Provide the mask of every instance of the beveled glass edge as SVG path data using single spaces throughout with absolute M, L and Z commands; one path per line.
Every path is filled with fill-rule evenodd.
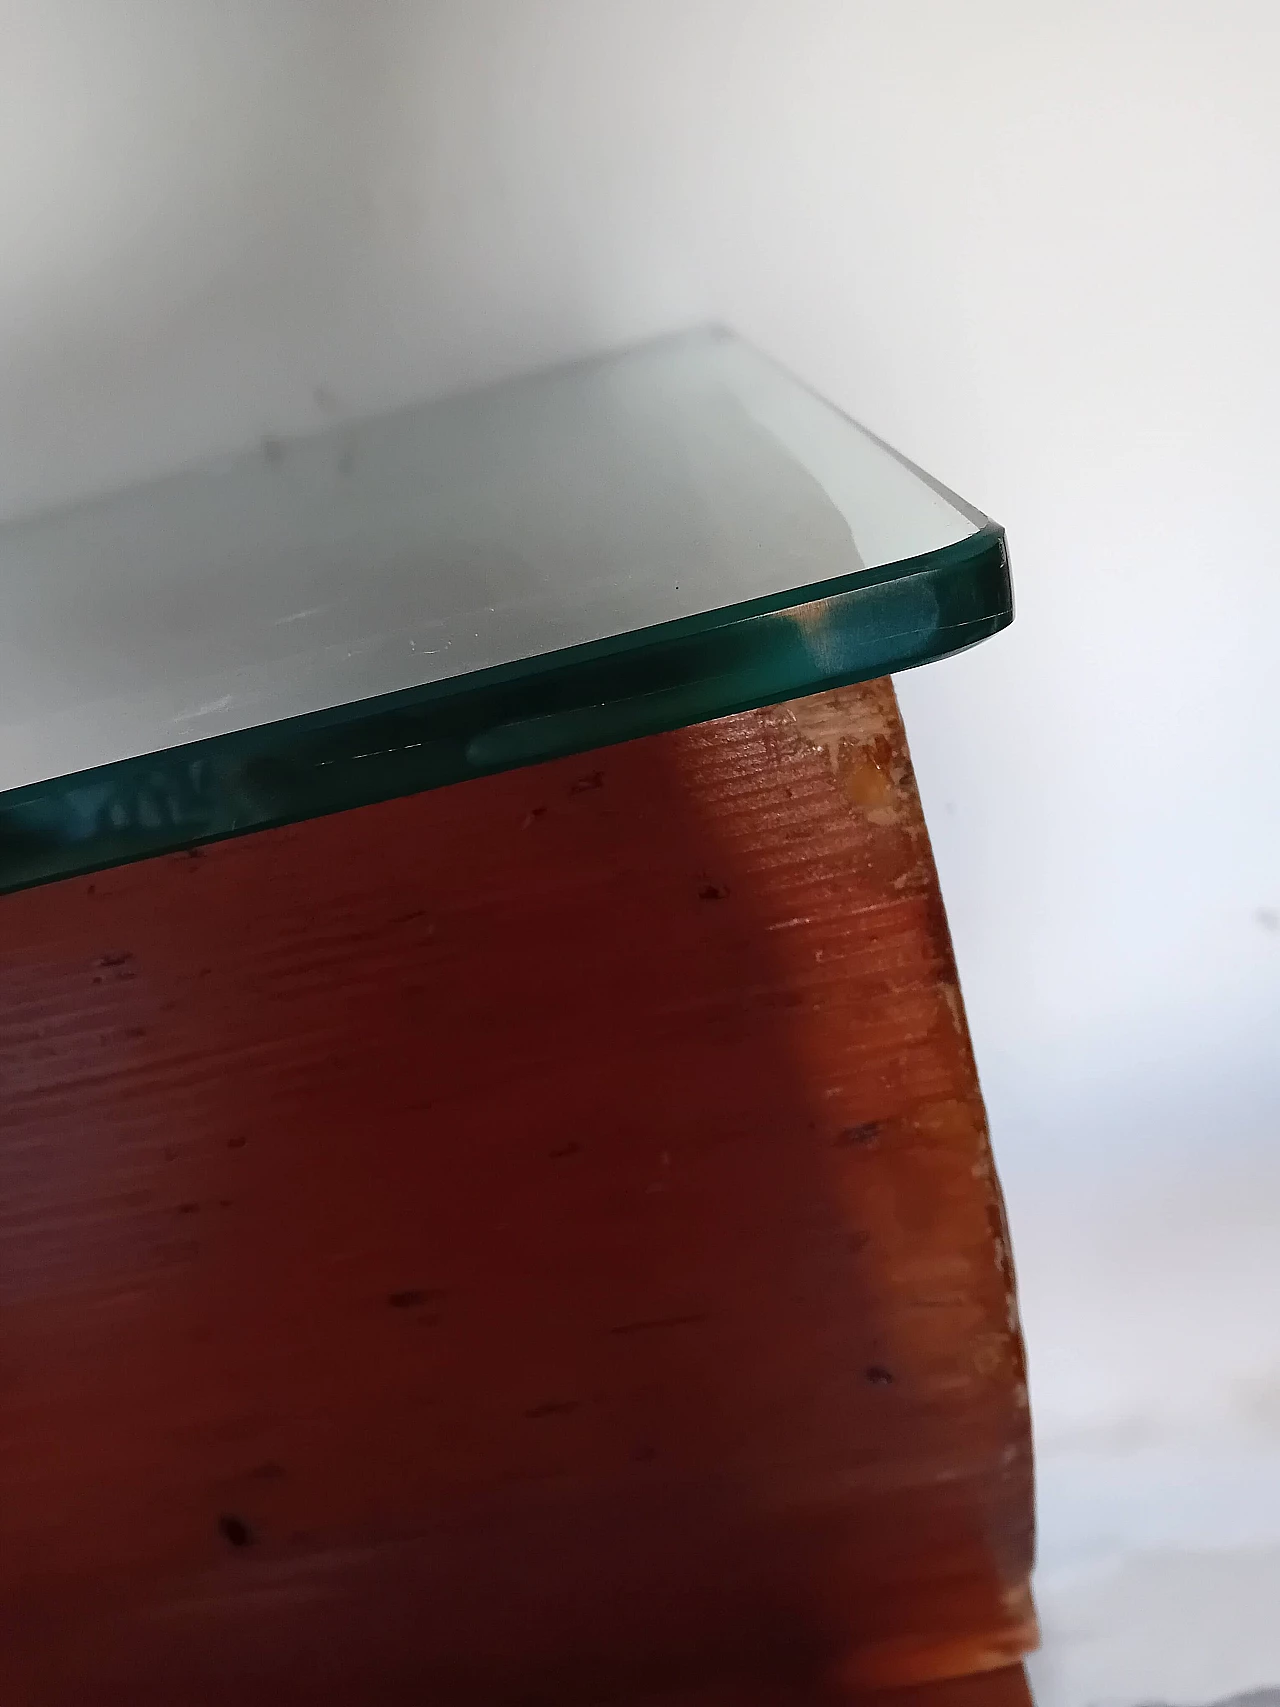
M 609 745 L 903 670 L 964 650 L 1009 625 L 1014 615 L 1005 530 L 983 517 L 975 534 L 922 556 L 524 660 L 125 759 L 0 793 L 0 894 L 308 819 Z

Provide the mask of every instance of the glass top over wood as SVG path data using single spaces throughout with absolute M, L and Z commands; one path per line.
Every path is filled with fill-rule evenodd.
M 731 335 L 707 330 L 292 441 L 263 440 L 250 452 L 0 528 L 0 890 L 22 886 L 642 735 L 923 663 L 982 640 L 1012 620 L 1012 602 L 1002 530 Z

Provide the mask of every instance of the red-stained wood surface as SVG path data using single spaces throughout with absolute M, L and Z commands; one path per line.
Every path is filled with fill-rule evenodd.
M 7 1707 L 664 1702 L 814 1702 L 984 1672 L 992 1690 L 1030 1644 L 1031 1471 L 1025 1388 L 1005 1227 L 935 874 L 891 688 L 877 683 L 0 899 L 0 1695 Z
M 863 1697 L 859 1707 L 1034 1707 L 1024 1668 L 1020 1665 L 927 1684 L 874 1692 Z

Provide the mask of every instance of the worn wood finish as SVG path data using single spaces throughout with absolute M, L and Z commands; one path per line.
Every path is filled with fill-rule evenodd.
M 864 1697 L 858 1707 L 1034 1707 L 1024 1668 L 1020 1665 L 954 1679 L 884 1691 L 876 1691 Z
M 1032 1643 L 1030 1437 L 1005 1225 L 931 857 L 891 688 L 880 682 L 0 900 L 1 1660 L 10 1707 L 369 1703 L 806 1702 L 1009 1666 Z

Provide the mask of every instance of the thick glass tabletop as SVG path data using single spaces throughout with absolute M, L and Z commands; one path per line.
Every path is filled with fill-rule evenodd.
M 440 785 L 903 669 L 969 646 L 1012 620 L 1004 534 L 994 524 L 735 338 L 707 330 L 297 440 L 264 440 L 252 452 L 0 528 L 0 889 L 8 889 Z

